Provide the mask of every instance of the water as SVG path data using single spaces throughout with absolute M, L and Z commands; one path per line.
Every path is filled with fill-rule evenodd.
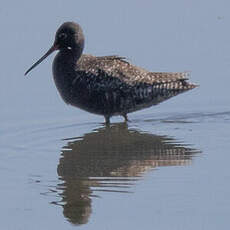
M 21 229 L 188 229 L 227 229 L 230 210 L 229 161 L 230 107 L 229 99 L 229 55 L 230 43 L 228 1 L 203 2 L 197 1 L 188 2 L 179 0 L 157 3 L 149 1 L 121 1 L 111 2 L 69 1 L 67 5 L 64 1 L 56 1 L 55 8 L 53 3 L 29 2 L 23 1 L 17 2 L 3 1 L 0 13 L 0 24 L 2 29 L 1 44 L 1 59 L 3 64 L 0 69 L 1 82 L 0 87 L 0 133 L 0 188 L 1 202 L 0 213 L 1 219 L 0 228 L 8 230 Z M 130 114 L 128 124 L 121 123 L 123 118 L 117 117 L 113 118 L 111 127 L 104 127 L 103 118 L 65 105 L 58 94 L 51 77 L 51 57 L 38 67 L 27 77 L 22 76 L 26 69 L 49 48 L 53 41 L 56 28 L 66 20 L 78 21 L 82 25 L 87 40 L 85 52 L 97 55 L 117 54 L 128 57 L 135 64 L 154 71 L 191 71 L 191 81 L 200 84 L 200 87 L 171 99 L 155 107 Z

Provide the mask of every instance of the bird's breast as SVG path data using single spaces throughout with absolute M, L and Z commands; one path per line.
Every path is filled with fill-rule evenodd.
M 72 83 L 75 78 L 76 78 L 76 74 L 74 70 L 75 68 L 73 64 L 70 59 L 69 61 L 64 55 L 64 57 L 58 53 L 55 58 L 53 62 L 53 69 L 52 67 L 53 72 L 53 76 L 55 84 L 60 94 L 64 101 L 68 104 L 70 104 L 72 97 Z

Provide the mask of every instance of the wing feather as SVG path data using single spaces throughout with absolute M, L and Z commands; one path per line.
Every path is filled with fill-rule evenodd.
M 114 55 L 110 56 L 103 56 L 97 57 L 89 55 L 83 55 L 79 61 L 78 67 L 78 71 L 83 71 L 87 74 L 95 77 L 99 77 L 103 75 L 103 77 L 109 77 L 114 78 L 122 82 L 131 86 L 136 86 L 144 84 L 151 85 L 164 85 L 169 87 L 171 84 L 171 88 L 175 88 L 177 85 L 181 89 L 182 87 L 190 89 L 197 86 L 193 84 L 186 81 L 189 79 L 190 72 L 150 72 L 142 68 L 133 65 L 128 62 L 126 58 Z

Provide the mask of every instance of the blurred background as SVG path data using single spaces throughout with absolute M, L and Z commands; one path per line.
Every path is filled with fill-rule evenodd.
M 164 1 L 138 0 L 117 1 L 61 0 L 44 2 L 38 1 L 8 1 L 2 0 L 0 11 L 1 40 L 0 97 L 0 175 L 1 180 L 0 191 L 2 202 L 0 213 L 2 220 L 0 224 L 1 229 L 39 229 L 43 228 L 66 229 L 78 228 L 87 229 L 149 229 L 154 227 L 158 229 L 209 229 L 226 228 L 230 212 L 228 195 L 230 191 L 228 181 L 230 177 L 228 166 L 229 157 L 230 111 L 229 91 L 230 61 L 229 2 L 224 0 L 212 1 L 162 0 Z M 76 21 L 82 26 L 86 40 L 84 53 L 96 55 L 118 55 L 127 57 L 129 61 L 148 70 L 170 72 L 191 71 L 191 81 L 200 85 L 200 87 L 171 99 L 157 106 L 131 114 L 128 125 L 120 124 L 123 118 L 117 117 L 112 119 L 113 125 L 109 128 L 104 127 L 103 118 L 64 104 L 55 87 L 52 77 L 52 55 L 25 77 L 24 72 L 51 47 L 56 30 L 64 21 Z M 97 149 L 95 143 L 100 143 L 102 147 Z M 86 156 L 82 161 L 81 156 Z

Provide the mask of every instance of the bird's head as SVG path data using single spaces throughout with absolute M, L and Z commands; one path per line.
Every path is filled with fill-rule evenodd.
M 71 50 L 76 53 L 81 53 L 84 47 L 84 37 L 83 32 L 79 24 L 72 22 L 66 22 L 61 25 L 57 31 L 55 36 L 55 40 L 51 48 L 46 52 L 44 56 L 43 56 L 25 72 L 25 76 L 26 75 L 34 68 L 39 64 L 47 57 L 52 53 L 57 50 L 64 51 Z

